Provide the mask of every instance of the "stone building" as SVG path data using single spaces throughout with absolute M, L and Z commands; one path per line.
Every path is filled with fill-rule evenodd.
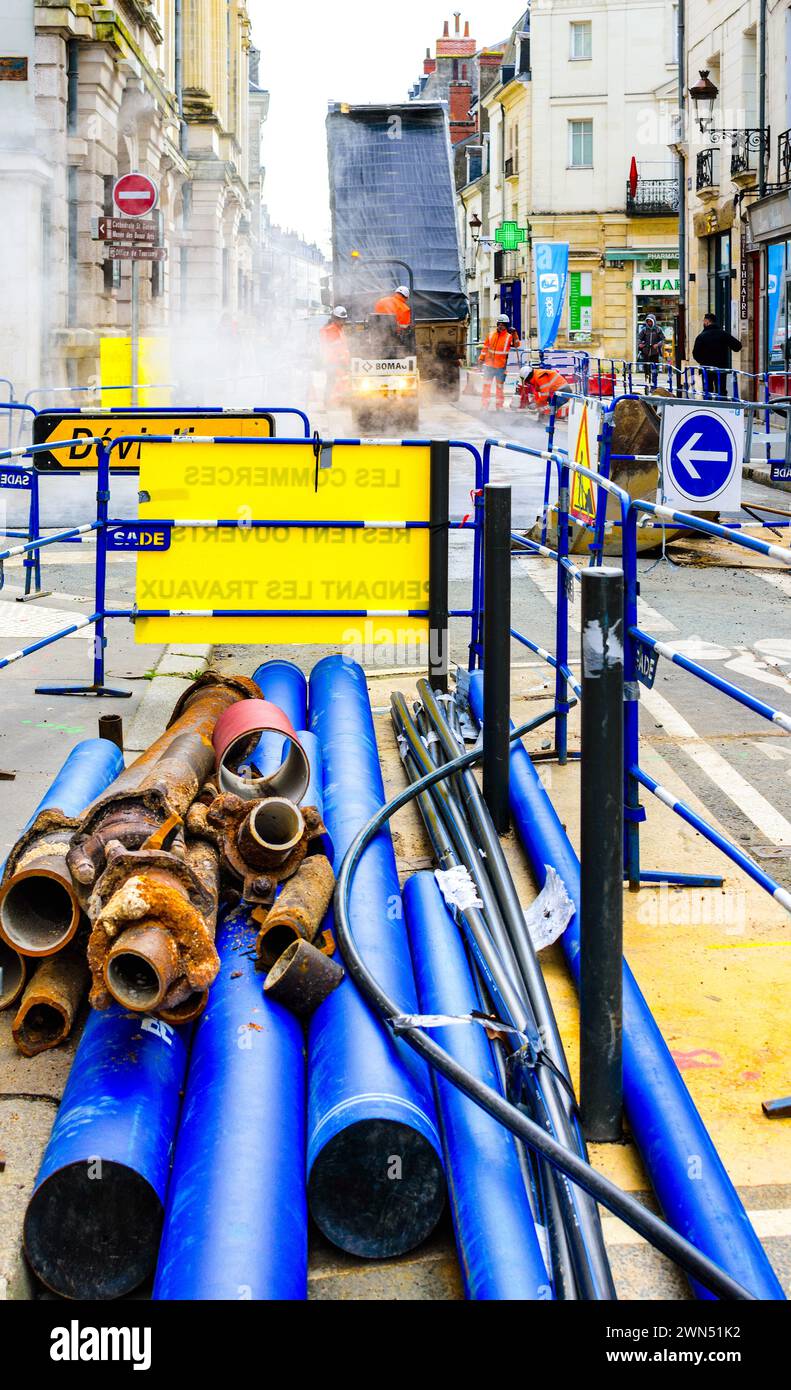
M 471 165 L 468 181 L 459 187 L 460 219 L 468 250 L 469 289 L 479 336 L 486 335 L 499 312 L 507 312 L 527 343 L 536 330 L 531 244 L 537 239 L 570 243 L 569 292 L 557 347 L 579 346 L 595 357 L 634 359 L 638 329 L 649 309 L 657 313 L 665 331 L 668 356 L 674 349 L 678 295 L 678 179 L 668 144 L 668 128 L 677 97 L 675 6 L 668 0 L 586 0 L 543 0 L 519 17 L 503 52 L 496 81 L 478 99 L 489 126 L 480 168 Z M 497 244 L 498 229 L 510 222 L 519 229 L 519 242 L 512 250 Z
M 724 327 L 742 341 L 743 351 L 734 357 L 733 365 L 748 371 L 760 356 L 760 335 L 752 332 L 753 275 L 759 270 L 752 258 L 748 211 L 759 190 L 761 147 L 759 127 L 758 28 L 759 0 L 734 4 L 719 0 L 685 0 L 685 120 L 679 143 L 687 162 L 687 203 L 688 249 L 687 256 L 689 339 L 690 348 L 705 312 L 713 312 Z M 784 53 L 785 35 L 783 24 L 777 33 Z
M 154 336 L 181 323 L 192 339 L 198 324 L 209 343 L 219 323 L 251 314 L 256 299 L 253 198 L 260 200 L 260 125 L 266 114 L 264 92 L 249 93 L 250 24 L 243 0 L 117 0 L 113 3 L 0 0 L 0 29 L 4 54 L 26 60 L 26 78 L 0 86 L 0 181 L 21 230 L 2 266 L 12 308 L 0 330 L 0 374 L 13 378 L 18 395 L 33 386 L 87 385 L 98 380 L 100 340 L 130 332 L 130 262 L 105 260 L 103 244 L 93 237 L 96 218 L 112 211 L 112 187 L 117 177 L 135 168 L 151 176 L 159 186 L 158 220 L 168 255 L 163 263 L 143 263 L 139 269 L 142 333 Z M 251 142 L 251 107 L 258 141 Z

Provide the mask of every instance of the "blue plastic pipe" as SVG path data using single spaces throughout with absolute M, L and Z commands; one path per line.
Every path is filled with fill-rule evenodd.
M 419 1244 L 432 1230 L 444 1206 L 444 1179 L 431 1082 L 427 1066 L 373 1016 L 348 975 L 312 1017 L 309 1033 L 308 1098 L 308 1196 L 311 1213 L 323 1233 L 337 1246 L 361 1257 L 378 1258 L 401 1254 Z M 324 772 L 325 821 L 334 843 L 336 872 L 353 838 L 385 799 L 365 674 L 359 666 L 337 655 L 326 658 L 315 667 L 310 678 L 310 726 L 320 740 Z M 351 925 L 361 950 L 382 987 L 408 1011 L 416 1009 L 416 993 L 390 832 L 382 831 L 364 853 L 351 894 Z
M 551 1284 L 544 1263 L 513 1135 L 438 1073 L 434 1082 L 441 1128 L 454 1230 L 467 1299 L 478 1300 L 544 1300 L 552 1298 Z M 459 931 L 448 912 L 432 873 L 422 871 L 406 881 L 404 903 L 421 1013 L 462 1016 L 482 1007 Z M 432 1029 L 432 1036 L 466 1069 L 494 1090 L 502 1089 L 489 1042 L 484 1030 L 473 1023 Z
M 623 998 L 623 1033 L 624 1101 L 630 1129 L 668 1223 L 763 1301 L 784 1299 L 783 1290 L 698 1112 L 628 964 L 624 961 Z M 580 871 L 578 858 L 523 745 L 512 745 L 510 768 L 510 802 L 516 828 L 540 888 L 546 880 L 546 865 L 555 867 L 579 913 Z M 575 983 L 579 986 L 580 933 L 576 914 L 560 939 Z M 470 676 L 470 696 L 473 712 L 480 721 L 483 715 L 483 687 L 480 672 Z M 710 1300 L 714 1295 L 699 1285 L 693 1285 L 697 1297 Z
M 122 754 L 115 744 L 106 739 L 89 739 L 75 745 L 51 785 L 22 829 L 21 834 L 28 830 L 41 811 L 58 808 L 71 818 L 80 815 L 90 802 L 102 793 L 123 770 L 124 763 Z M 24 968 L 18 954 L 4 942 L 0 942 L 0 987 L 5 982 L 4 996 L 6 1008 L 13 998 L 15 984 Z M 13 981 L 10 995 L 7 988 L 9 977 Z M 0 867 L 0 877 L 5 866 L 4 860 Z
M 307 722 L 307 682 L 305 674 L 295 664 L 282 659 L 272 659 L 260 665 L 254 673 L 253 680 L 258 685 L 264 699 L 277 706 L 285 713 L 295 731 L 305 729 Z M 280 734 L 264 733 L 251 756 L 262 775 L 270 775 L 281 765 L 285 741 Z
M 167 1183 L 191 1028 L 176 1029 L 158 1019 L 128 1013 L 115 1004 L 106 1011 L 91 1011 L 78 1047 L 24 1220 L 24 1248 L 33 1271 L 53 1292 L 65 1297 L 82 1300 L 118 1298 L 133 1291 L 154 1269 L 161 1231 Z
M 75 745 L 53 782 L 24 827 L 26 831 L 42 811 L 50 809 L 60 809 L 66 816 L 75 817 L 81 814 L 91 802 L 104 792 L 120 774 L 124 767 L 123 755 L 116 745 L 108 740 L 97 738 L 83 741 Z
M 303 1032 L 297 1017 L 263 996 L 263 977 L 254 970 L 255 942 L 259 926 L 238 908 L 225 917 L 217 937 L 221 968 L 195 1033 L 169 1191 L 153 1298 L 163 1300 L 304 1300 L 307 1296 L 307 1208 L 305 1186 L 305 1065 Z

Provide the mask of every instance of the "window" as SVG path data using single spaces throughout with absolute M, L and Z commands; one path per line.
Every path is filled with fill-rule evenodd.
M 592 56 L 592 20 L 570 22 L 570 61 L 590 60 Z
M 593 168 L 593 119 L 581 119 L 568 121 L 569 139 L 569 166 L 573 168 Z

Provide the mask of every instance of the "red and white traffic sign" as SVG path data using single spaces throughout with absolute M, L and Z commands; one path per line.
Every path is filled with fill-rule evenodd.
M 139 218 L 147 216 L 156 208 L 158 201 L 158 188 L 155 182 L 146 175 L 135 172 L 124 175 L 116 181 L 113 190 L 113 203 L 125 216 Z

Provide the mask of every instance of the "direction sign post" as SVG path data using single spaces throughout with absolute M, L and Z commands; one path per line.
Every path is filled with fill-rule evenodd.
M 661 500 L 674 509 L 687 512 L 739 510 L 741 505 L 742 471 L 745 443 L 745 413 L 743 409 L 711 404 L 704 407 L 696 403 L 668 403 L 663 410 L 661 455 L 662 461 Z
M 113 205 L 121 215 L 121 220 L 147 218 L 156 208 L 158 201 L 158 188 L 155 182 L 146 175 L 135 171 L 119 178 L 113 188 Z M 138 405 L 139 362 L 139 261 L 142 257 L 138 255 L 126 255 L 131 262 L 131 403 L 134 408 Z

